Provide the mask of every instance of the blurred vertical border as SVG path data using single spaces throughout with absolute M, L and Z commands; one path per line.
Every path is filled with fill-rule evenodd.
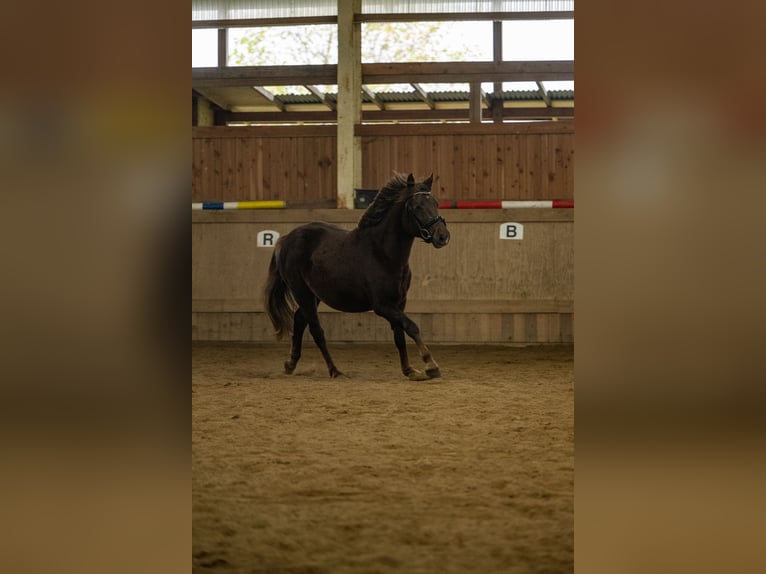
M 766 70 L 763 64 L 766 5 L 758 2 L 617 2 L 577 0 L 575 18 L 577 108 L 576 117 L 576 312 L 576 570 L 583 573 L 750 572 L 766 570 L 758 536 L 765 530 L 763 482 L 766 477 L 763 412 L 766 390 L 762 360 L 766 319 L 766 242 L 761 233 L 766 204 Z
M 576 569 L 580 572 L 761 572 L 766 565 L 758 544 L 764 528 L 763 368 L 766 241 L 761 236 L 766 190 L 766 68 L 763 64 L 765 5 L 758 3 L 577 1 L 575 20 L 577 104 L 576 131 Z M 63 4 L 12 3 L 0 25 L 5 62 L 0 100 L 0 253 L 2 261 L 0 343 L 0 436 L 4 454 L 0 470 L 4 507 L 0 548 L 9 572 L 186 572 L 190 571 L 189 324 L 189 4 L 140 2 L 121 5 L 79 1 Z
M 2 506 L 0 546 L 5 570 L 20 572 L 188 572 L 191 566 L 189 334 L 190 242 L 188 211 L 190 179 L 189 75 L 190 57 L 189 5 L 177 1 L 114 3 L 76 0 L 65 3 L 12 2 L 3 9 L 0 38 L 4 56 L 0 96 L 0 184 L 3 202 L 0 211 L 0 365 L 0 419 Z

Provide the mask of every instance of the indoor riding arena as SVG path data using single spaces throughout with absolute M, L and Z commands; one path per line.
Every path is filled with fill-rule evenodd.
M 307 0 L 285 11 L 281 2 L 193 0 L 193 32 L 212 39 L 214 61 L 192 68 L 192 334 L 193 572 L 253 573 L 572 573 L 574 554 L 574 57 L 517 59 L 504 47 L 515 23 L 573 21 L 573 2 L 550 0 L 482 3 Z M 283 241 L 291 231 L 316 220 L 354 231 L 366 212 L 382 206 L 383 188 L 399 174 L 416 182 L 382 219 L 413 240 L 408 262 L 411 274 L 404 313 L 417 327 L 374 311 L 344 312 L 320 302 L 317 315 L 328 350 L 341 375 L 334 378 L 315 340 L 318 332 L 307 311 L 301 359 L 290 369 L 292 337 L 276 338 L 265 295 L 270 266 L 296 254 L 301 244 Z M 400 26 L 425 23 L 435 38 L 463 20 L 484 27 L 487 53 L 447 62 L 426 55 L 389 61 L 365 55 L 365 35 L 382 28 L 394 42 Z M 328 29 L 337 59 L 259 63 L 240 58 L 243 50 L 267 44 L 269 31 L 311 33 Z M 336 248 L 318 246 L 300 270 L 313 290 L 326 270 L 323 258 Z M 367 274 L 367 260 L 380 256 L 378 243 L 353 256 L 336 258 L 345 273 Z M 404 285 L 399 268 L 382 266 L 365 283 Z M 397 331 L 405 339 L 409 361 L 423 376 L 407 376 L 395 342 Z M 447 229 L 449 242 L 438 246 L 429 231 Z M 413 206 L 418 192 L 429 211 L 424 219 Z M 338 284 L 348 300 L 364 290 Z M 466 12 L 465 4 L 488 6 L 492 11 Z M 252 28 L 253 42 L 237 39 Z

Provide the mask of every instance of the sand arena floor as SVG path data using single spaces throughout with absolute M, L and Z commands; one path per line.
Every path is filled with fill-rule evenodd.
M 281 372 L 289 344 L 193 343 L 193 572 L 282 573 L 560 573 L 573 571 L 574 411 L 573 347 L 567 346 L 529 347 L 430 345 L 443 377 L 415 383 L 400 375 L 397 352 L 392 344 L 329 344 L 336 363 L 349 379 L 329 379 L 320 354 L 307 336 L 303 358 L 292 376 Z M 410 357 L 420 363 L 414 345 L 409 345 Z

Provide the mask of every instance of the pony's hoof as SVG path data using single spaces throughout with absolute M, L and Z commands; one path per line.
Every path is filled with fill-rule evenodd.
M 291 361 L 285 361 L 284 366 L 284 370 L 286 374 L 292 374 L 295 369 L 296 365 L 295 364 L 290 362 Z
M 430 377 L 422 372 L 415 369 L 411 369 L 407 374 L 408 379 L 415 381 L 419 381 L 428 380 Z
M 432 369 L 427 369 L 426 371 L 426 375 L 430 378 L 439 378 L 441 377 L 441 373 L 439 367 Z
M 348 378 L 348 376 L 336 369 L 335 369 L 331 371 L 330 372 L 330 377 L 333 378 Z

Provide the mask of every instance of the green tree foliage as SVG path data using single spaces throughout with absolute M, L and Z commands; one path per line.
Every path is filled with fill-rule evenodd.
M 459 22 L 427 22 L 393 23 L 366 23 L 362 27 L 362 62 L 468 61 L 486 58 L 474 42 L 466 42 L 459 29 Z M 303 26 L 237 29 L 231 29 L 229 39 L 229 65 L 249 65 L 253 66 L 286 65 L 337 64 L 337 28 L 333 25 L 310 25 Z M 301 91 L 301 87 L 270 87 L 274 93 L 280 94 Z M 375 90 L 383 87 L 374 85 Z
M 391 23 L 382 22 L 363 25 L 362 62 L 405 62 L 428 61 L 466 61 L 478 58 L 478 50 L 472 45 L 456 42 L 453 33 L 456 23 L 435 22 Z
M 285 65 L 330 64 L 337 63 L 337 35 L 335 26 L 325 25 L 239 29 L 231 29 L 229 40 L 230 46 L 229 65 Z
M 337 28 L 332 25 L 302 26 L 242 29 L 233 29 L 230 33 L 229 65 L 284 65 L 337 64 Z M 478 51 L 475 46 L 456 41 L 454 22 L 440 22 L 385 23 L 367 23 L 362 26 L 362 62 L 460 61 L 478 58 Z

